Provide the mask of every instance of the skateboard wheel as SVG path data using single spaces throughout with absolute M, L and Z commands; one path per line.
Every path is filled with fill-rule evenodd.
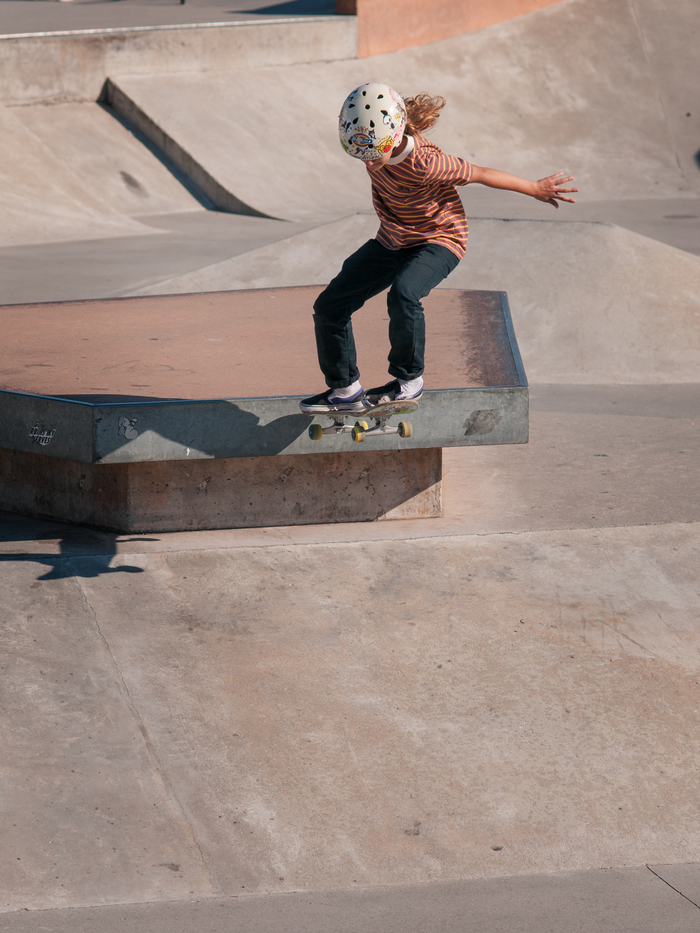
M 311 440 L 320 440 L 323 436 L 323 428 L 318 424 L 312 424 L 309 428 L 308 432 Z
M 408 437 L 412 436 L 412 427 L 411 423 L 403 421 L 398 424 L 398 432 L 401 437 Z
M 352 438 L 354 442 L 360 442 L 364 441 L 365 437 L 365 431 L 357 424 L 352 430 Z
M 367 422 L 363 420 L 359 420 L 361 421 L 357 421 L 355 427 L 356 427 L 364 431 L 368 430 L 369 426 L 368 422 Z

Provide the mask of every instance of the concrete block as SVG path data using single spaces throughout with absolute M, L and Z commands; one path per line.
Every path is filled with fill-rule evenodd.
M 0 447 L 88 463 L 108 463 L 344 453 L 356 447 L 346 433 L 311 441 L 307 430 L 313 421 L 329 426 L 329 417 L 305 415 L 299 411 L 298 400 L 323 389 L 313 338 L 311 309 L 320 286 L 3 307 L 0 311 L 4 342 L 0 350 Z M 407 439 L 395 434 L 367 438 L 365 444 L 378 451 L 528 442 L 528 391 L 504 293 L 440 290 L 425 299 L 428 324 L 426 379 L 428 388 L 411 420 L 414 435 Z M 385 383 L 388 319 L 384 297 L 378 295 L 357 314 L 355 328 L 365 387 Z
M 315 454 L 304 456 L 230 458 L 209 460 L 111 464 L 89 464 L 0 449 L 0 508 L 127 533 L 256 527 L 439 517 L 442 513 L 442 448 L 406 450 Z

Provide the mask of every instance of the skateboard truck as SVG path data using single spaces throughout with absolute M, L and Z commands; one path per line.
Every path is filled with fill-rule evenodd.
M 397 434 L 404 439 L 413 435 L 411 422 L 402 421 L 396 426 L 387 424 L 388 419 L 395 414 L 407 414 L 416 411 L 420 405 L 414 401 L 393 401 L 379 404 L 367 409 L 362 415 L 362 419 L 355 422 L 354 427 L 346 424 L 346 419 L 356 416 L 357 413 L 345 412 L 328 412 L 329 417 L 333 420 L 333 424 L 324 428 L 318 424 L 312 424 L 309 428 L 309 437 L 313 440 L 320 440 L 326 434 L 350 433 L 354 442 L 363 442 L 366 437 Z M 370 428 L 369 423 L 366 419 L 374 420 L 374 425 Z

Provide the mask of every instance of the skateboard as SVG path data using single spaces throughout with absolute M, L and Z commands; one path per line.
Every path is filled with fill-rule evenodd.
M 332 419 L 333 424 L 324 428 L 318 424 L 312 424 L 309 428 L 309 437 L 313 440 L 320 440 L 324 435 L 333 434 L 350 433 L 354 442 L 363 442 L 366 437 L 397 434 L 404 439 L 413 435 L 411 422 L 402 421 L 396 426 L 387 424 L 388 419 L 394 414 L 406 414 L 414 412 L 418 409 L 419 403 L 415 401 L 388 401 L 372 406 L 361 413 L 360 418 L 352 426 L 346 423 L 347 419 L 359 417 L 357 412 L 329 412 L 328 417 Z M 372 428 L 366 418 L 374 421 Z

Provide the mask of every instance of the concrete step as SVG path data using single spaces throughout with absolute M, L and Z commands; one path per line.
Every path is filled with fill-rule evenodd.
M 328 61 L 340 58 L 354 58 L 357 53 L 357 31 L 355 17 L 318 16 L 299 18 L 272 18 L 266 21 L 248 20 L 226 23 L 200 23 L 179 25 L 143 26 L 23 35 L 0 35 L 0 101 L 11 104 L 62 101 L 98 100 L 106 78 L 127 74 L 168 74 L 174 72 L 196 73 L 271 66 L 286 66 L 300 62 Z

